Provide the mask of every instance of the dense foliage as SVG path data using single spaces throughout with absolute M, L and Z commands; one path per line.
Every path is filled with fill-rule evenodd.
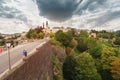
M 77 73 L 75 68 L 77 63 L 76 62 L 74 57 L 70 55 L 68 55 L 63 65 L 63 75 L 66 80 L 75 80 Z
M 67 56 L 63 65 L 63 76 L 65 79 L 66 80 L 120 80 L 119 74 L 120 72 L 119 68 L 120 66 L 119 61 L 120 63 L 118 56 L 120 56 L 120 52 L 118 46 L 119 44 L 120 46 L 120 37 L 114 32 L 108 32 L 104 30 L 100 31 L 98 31 L 92 30 L 89 34 L 87 31 L 83 30 L 79 31 L 81 32 L 76 32 L 76 30 L 72 29 L 65 32 L 64 32 L 61 30 L 60 30 L 55 33 L 55 38 L 52 40 L 54 41 L 56 45 L 61 43 L 65 48 L 66 54 L 69 56 Z M 96 37 L 90 37 L 91 32 L 96 34 Z
M 61 30 L 60 30 L 56 32 L 55 35 L 55 39 L 62 43 L 62 45 L 66 47 L 70 46 L 70 44 L 72 40 L 72 36 L 70 36 L 66 33 Z
M 120 45 L 120 37 L 116 37 L 116 41 L 115 39 L 114 44 L 119 45 Z
M 43 33 L 42 28 L 38 28 L 40 27 L 33 29 L 31 29 L 27 32 L 26 37 L 30 39 L 37 39 L 38 38 L 43 39 L 45 35 L 45 33 Z
M 71 56 L 71 55 L 67 57 L 63 66 L 63 70 L 64 78 L 67 80 L 101 80 L 101 78 L 97 71 L 94 60 L 90 54 L 88 53 L 83 53 L 77 56 Z
M 80 37 L 77 39 L 78 43 L 77 48 L 80 52 L 84 52 L 84 51 L 88 50 L 88 48 L 86 40 L 88 38 L 84 37 Z

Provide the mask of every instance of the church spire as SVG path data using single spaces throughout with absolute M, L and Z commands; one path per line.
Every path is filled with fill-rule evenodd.
M 46 28 L 48 28 L 48 21 L 46 21 Z

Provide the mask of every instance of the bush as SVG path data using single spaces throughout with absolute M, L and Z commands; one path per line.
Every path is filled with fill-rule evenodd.
M 76 58 L 76 67 L 75 68 L 77 73 L 75 79 L 73 80 L 101 80 L 101 76 L 98 74 L 95 64 L 94 60 L 90 54 L 85 52 L 83 53 L 82 53 L 78 56 Z
M 58 41 L 54 39 L 51 39 L 50 41 L 52 45 L 54 45 L 61 46 L 62 44 Z
M 115 45 L 120 45 L 120 37 L 117 37 L 115 41 L 114 42 Z
M 54 37 L 54 33 L 50 32 L 52 33 L 49 33 L 49 37 L 52 38 Z
M 63 46 L 68 47 L 69 46 L 72 39 L 72 37 L 68 35 L 68 34 L 63 32 L 63 31 L 60 30 L 56 32 L 55 35 L 55 39 L 60 42 L 61 42 Z
M 85 30 L 81 30 L 79 36 L 80 37 L 88 37 L 89 35 L 87 31 Z
M 43 32 L 41 32 L 38 34 L 38 38 L 43 39 L 45 35 Z
M 78 44 L 76 48 L 81 52 L 83 52 L 87 50 L 88 50 L 87 41 L 86 43 L 87 38 L 85 37 L 80 37 L 77 39 L 78 43 Z

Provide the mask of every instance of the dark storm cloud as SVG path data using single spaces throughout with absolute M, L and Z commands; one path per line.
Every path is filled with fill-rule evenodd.
M 70 17 L 74 14 L 73 13 L 76 9 L 82 0 L 79 0 L 78 2 L 75 0 L 37 0 L 38 7 L 40 10 L 40 15 L 44 16 L 49 19 L 56 21 L 64 21 L 70 18 L 72 18 Z
M 87 9 L 91 11 L 95 10 L 97 6 L 98 7 L 101 6 L 103 7 L 105 2 L 107 1 L 105 0 L 37 0 L 37 4 L 40 11 L 40 15 L 45 17 L 51 20 L 58 21 L 64 21 L 69 19 L 73 16 L 71 15 L 75 15 L 75 14 L 77 15 L 80 14 L 78 15 L 82 14 L 83 11 Z

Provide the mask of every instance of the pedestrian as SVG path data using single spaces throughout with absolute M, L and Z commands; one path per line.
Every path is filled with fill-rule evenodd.
M 26 61 L 27 53 L 27 51 L 25 49 L 22 51 L 22 55 L 25 57 L 23 57 L 23 61 Z
M 23 56 L 27 57 L 27 51 L 24 49 L 22 53 L 23 55 Z

